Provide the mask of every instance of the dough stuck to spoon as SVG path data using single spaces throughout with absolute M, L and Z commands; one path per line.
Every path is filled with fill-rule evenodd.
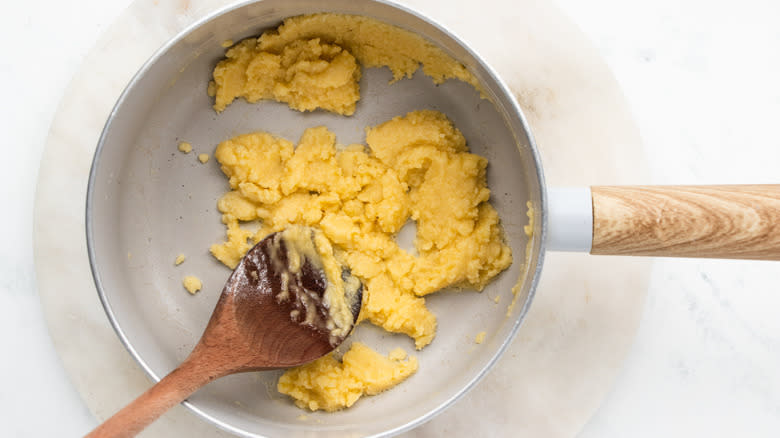
M 322 232 L 313 228 L 301 226 L 291 226 L 284 230 L 270 234 L 246 254 L 229 281 L 235 288 L 234 294 L 239 318 L 252 318 L 254 313 L 253 306 L 273 298 L 281 312 L 288 314 L 292 321 L 326 338 L 332 347 L 338 346 L 351 331 L 360 311 L 363 288 L 361 282 L 336 260 L 332 246 Z

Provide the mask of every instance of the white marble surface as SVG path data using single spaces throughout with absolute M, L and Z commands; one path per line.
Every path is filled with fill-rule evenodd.
M 585 30 L 602 52 L 624 89 L 645 140 L 653 183 L 709 183 L 778 182 L 774 169 L 780 150 L 774 135 L 773 116 L 780 114 L 780 86 L 774 81 L 780 71 L 780 34 L 773 22 L 779 11 L 773 2 L 749 1 L 719 5 L 695 1 L 620 2 L 603 0 L 586 3 L 560 0 L 559 5 Z M 584 436 L 730 435 L 776 436 L 780 421 L 780 380 L 778 376 L 780 321 L 773 316 L 780 301 L 773 292 L 780 268 L 772 263 L 675 260 L 656 262 L 648 301 L 636 343 L 609 398 L 583 432 Z M 0 328 L 2 345 L 14 355 L 0 365 L 6 384 L 0 399 L 0 410 L 8 436 L 79 435 L 95 424 L 68 382 L 49 340 L 36 297 L 30 241 L 33 193 L 38 164 L 48 126 L 66 84 L 97 36 L 125 6 L 125 1 L 106 2 L 88 0 L 77 6 L 47 1 L 17 3 L 0 20 L 7 47 L 0 71 L 13 104 L 2 107 L 7 141 L 3 201 L 14 213 L 5 216 L 4 241 L 0 266 Z
M 589 2 L 567 1 L 559 2 L 600 48 L 625 92 L 644 139 L 654 183 L 779 183 L 780 140 L 775 132 L 780 109 L 780 33 L 776 20 L 780 15 L 780 4 L 773 1 L 714 2 L 682 0 L 624 1 L 597 0 Z M 780 320 L 777 316 L 780 265 L 775 262 L 659 260 L 655 263 L 647 304 L 635 345 L 609 398 L 582 433 L 583 437 L 624 436 L 778 436 L 780 429 Z

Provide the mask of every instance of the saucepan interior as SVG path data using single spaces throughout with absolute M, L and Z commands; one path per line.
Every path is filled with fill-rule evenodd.
M 250 373 L 223 378 L 200 390 L 185 404 L 197 414 L 223 428 L 245 436 L 356 436 L 389 434 L 415 426 L 441 411 L 480 379 L 512 339 L 532 298 L 543 256 L 544 190 L 539 160 L 527 126 L 509 91 L 484 62 L 447 31 L 413 12 L 379 0 L 266 0 L 239 4 L 198 22 L 162 48 L 147 62 L 125 90 L 109 118 L 95 155 L 89 186 L 87 216 L 89 254 L 99 294 L 113 326 L 130 353 L 154 380 L 171 371 L 190 352 L 203 330 L 230 271 L 209 255 L 208 246 L 225 238 L 215 202 L 229 188 L 214 159 L 204 165 L 175 149 L 179 141 L 189 141 L 196 152 L 212 154 L 217 143 L 235 135 L 262 130 L 297 142 L 305 128 L 324 125 L 336 133 L 340 144 L 365 143 L 364 128 L 417 109 L 434 109 L 445 113 L 464 134 L 472 151 L 489 159 L 488 180 L 494 206 L 498 209 L 515 262 L 481 293 L 444 291 L 427 297 L 428 306 L 438 317 L 438 335 L 432 344 L 416 354 L 420 371 L 392 391 L 359 400 L 352 408 L 336 413 L 308 413 L 304 420 L 300 409 L 274 389 L 279 372 Z M 465 65 L 482 82 L 486 100 L 470 85 L 452 80 L 438 86 L 421 73 L 391 85 L 389 69 L 365 69 L 360 83 L 362 96 L 354 115 L 348 118 L 321 111 L 302 113 L 290 110 L 286 105 L 268 101 L 252 105 L 239 100 L 218 116 L 206 91 L 212 69 L 224 53 L 223 40 L 238 41 L 280 24 L 285 17 L 318 12 L 333 12 L 366 15 L 415 32 L 435 43 Z M 364 322 L 350 339 L 362 341 L 383 353 L 399 346 L 413 353 L 415 344 L 404 335 L 391 335 Z M 204 290 L 192 297 L 181 288 L 181 277 L 191 273 L 203 279 Z M 535 206 L 533 236 L 529 239 L 522 228 L 527 224 L 526 203 Z M 189 256 L 185 265 L 174 267 L 173 260 L 180 252 Z M 487 331 L 485 343 L 474 344 L 475 333 Z M 508 311 L 517 282 L 517 304 Z

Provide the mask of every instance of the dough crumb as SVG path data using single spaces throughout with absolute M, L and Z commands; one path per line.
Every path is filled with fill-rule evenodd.
M 527 206 L 527 210 L 526 214 L 528 218 L 528 224 L 524 226 L 524 232 L 529 238 L 533 236 L 534 222 L 534 214 L 535 210 L 531 201 L 528 201 L 526 205 Z
M 399 347 L 393 350 L 389 353 L 388 358 L 392 360 L 402 360 L 406 359 L 407 355 L 406 351 Z
M 227 39 L 221 43 L 221 47 L 226 48 L 230 47 L 234 44 L 233 40 L 229 39 Z
M 209 156 L 208 154 L 203 153 L 198 155 L 198 160 L 203 164 L 207 163 L 208 162 L 210 157 Z
M 308 420 L 308 416 L 304 414 L 302 414 L 297 417 L 297 419 L 300 421 L 304 421 Z
M 174 263 L 177 266 L 181 264 L 186 260 L 186 256 L 184 254 L 180 254 L 175 258 Z
M 486 332 L 484 331 L 482 331 L 477 334 L 475 338 L 475 342 L 476 344 L 480 344 L 484 342 L 486 336 Z
M 516 304 L 524 283 L 525 277 L 523 273 L 527 264 L 531 259 L 531 255 L 533 247 L 533 232 L 535 225 L 534 217 L 535 213 L 535 210 L 532 203 L 529 201 L 526 203 L 527 209 L 528 224 L 524 226 L 524 232 L 529 238 L 529 239 L 526 245 L 525 256 L 523 263 L 525 266 L 521 267 L 520 272 L 521 272 L 516 283 L 511 290 L 513 297 L 511 302 L 507 308 L 506 317 L 510 316 Z
M 396 349 L 387 358 L 361 343 L 355 342 L 339 362 L 330 354 L 305 365 L 288 370 L 280 377 L 277 387 L 279 392 L 292 396 L 298 407 L 312 411 L 321 410 L 332 412 L 351 406 L 364 395 L 375 395 L 398 384 L 416 372 L 418 367 L 417 358 L 411 357 L 406 361 L 396 358 L 400 355 Z
M 501 296 L 499 295 L 495 297 L 493 301 L 494 301 L 494 303 L 498 304 L 500 300 Z
M 178 150 L 184 153 L 190 153 L 192 150 L 192 145 L 188 142 L 180 142 L 178 145 Z
M 184 287 L 189 293 L 194 295 L 197 292 L 202 289 L 202 282 L 198 277 L 194 276 L 184 276 L 182 283 Z

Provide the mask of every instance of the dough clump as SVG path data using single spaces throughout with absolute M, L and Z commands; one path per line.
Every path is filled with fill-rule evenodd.
M 247 39 L 226 50 L 226 59 L 219 62 L 213 72 L 213 80 L 209 85 L 209 95 L 215 96 L 214 110 L 221 112 L 237 98 L 242 98 L 251 103 L 268 98 L 285 103 L 299 111 L 311 111 L 318 108 L 344 115 L 352 115 L 360 97 L 359 84 L 361 67 L 389 67 L 393 74 L 393 81 L 412 76 L 419 67 L 438 84 L 450 78 L 460 79 L 480 89 L 478 81 L 465 67 L 439 48 L 416 34 L 373 19 L 354 15 L 323 13 L 288 18 L 276 29 L 265 32 L 258 38 Z
M 394 386 L 416 372 L 418 365 L 416 358 L 412 357 L 405 360 L 406 354 L 400 349 L 393 350 L 387 358 L 361 343 L 355 342 L 343 356 L 341 362 L 328 355 L 311 363 L 292 369 L 281 376 L 277 386 L 279 391 L 294 398 L 298 407 L 315 411 L 320 409 L 331 412 L 352 406 L 363 395 L 374 395 Z

